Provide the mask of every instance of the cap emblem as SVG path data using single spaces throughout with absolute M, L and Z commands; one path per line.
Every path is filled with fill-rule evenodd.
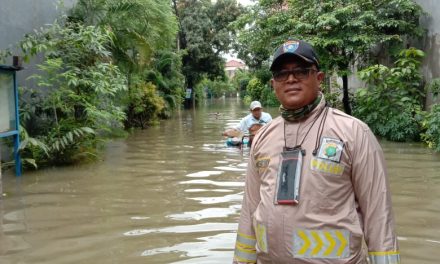
M 293 53 L 297 50 L 299 46 L 299 42 L 297 41 L 288 41 L 283 44 L 283 49 L 284 53 L 288 52 L 289 53 Z

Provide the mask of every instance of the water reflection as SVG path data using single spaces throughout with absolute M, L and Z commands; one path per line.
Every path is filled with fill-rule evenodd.
M 173 119 L 165 121 L 159 126 L 136 132 L 125 140 L 116 140 L 108 144 L 104 161 L 99 163 L 72 167 L 48 169 L 41 171 L 26 173 L 19 185 L 11 172 L 3 176 L 3 192 L 8 194 L 0 199 L 0 263 L 193 263 L 231 263 L 235 236 L 243 192 L 244 180 L 249 148 L 227 148 L 220 133 L 229 124 L 235 123 L 248 112 L 245 107 L 230 101 L 220 101 L 195 111 L 183 111 Z M 432 264 L 438 262 L 440 247 L 440 158 L 418 144 L 381 142 L 389 167 L 390 181 L 403 262 L 411 264 L 420 263 Z M 220 116 L 213 117 L 210 113 L 221 112 Z M 272 115 L 276 116 L 277 109 L 269 110 Z
M 211 218 L 224 218 L 237 213 L 237 212 L 240 208 L 236 206 L 230 206 L 227 208 L 208 208 L 196 211 L 190 212 L 186 212 L 179 214 L 173 214 L 166 216 L 174 220 L 199 220 Z
M 144 256 L 152 256 L 158 254 L 165 254 L 171 252 L 180 252 L 182 257 L 192 258 L 186 260 L 174 262 L 172 263 L 181 263 L 179 264 L 188 263 L 230 263 L 231 261 L 230 254 L 227 253 L 234 246 L 233 242 L 235 239 L 235 233 L 223 233 L 212 236 L 197 238 L 198 242 L 186 242 L 171 246 L 144 251 L 141 255 Z

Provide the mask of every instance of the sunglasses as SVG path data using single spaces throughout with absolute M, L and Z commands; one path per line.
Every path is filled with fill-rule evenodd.
M 302 80 L 307 79 L 309 76 L 310 72 L 317 72 L 317 70 L 312 68 L 295 68 L 297 69 L 289 70 L 283 70 L 275 72 L 273 72 L 273 79 L 278 82 L 283 82 L 287 80 L 291 74 L 292 74 L 295 79 Z

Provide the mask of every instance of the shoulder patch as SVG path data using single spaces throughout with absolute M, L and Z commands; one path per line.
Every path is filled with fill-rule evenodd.
M 258 170 L 259 173 L 261 173 L 265 171 L 268 167 L 271 160 L 271 158 L 269 157 L 259 157 L 257 158 L 256 159 L 256 166 Z

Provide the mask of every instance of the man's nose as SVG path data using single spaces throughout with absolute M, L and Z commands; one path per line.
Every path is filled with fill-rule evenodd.
M 290 72 L 288 75 L 287 80 L 285 81 L 290 82 L 294 82 L 298 81 L 298 80 L 293 73 L 294 72 Z

